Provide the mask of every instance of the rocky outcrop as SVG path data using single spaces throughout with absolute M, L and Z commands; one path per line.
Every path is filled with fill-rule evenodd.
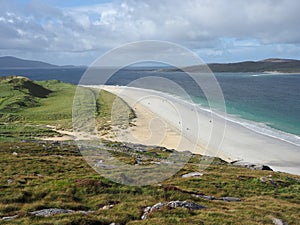
M 13 220 L 17 218 L 19 216 L 17 215 L 13 215 L 15 216 L 10 216 L 2 217 L 2 220 L 7 221 Z
M 254 170 L 264 170 L 273 171 L 269 166 L 260 164 L 256 164 L 244 162 L 239 161 L 235 161 L 230 163 L 233 165 L 247 168 Z
M 278 183 L 272 179 L 272 175 L 267 175 L 269 176 L 262 177 L 261 176 L 260 181 L 264 183 L 269 183 L 275 187 L 279 186 L 278 185 Z
M 190 172 L 192 173 L 183 174 L 182 177 L 183 178 L 195 177 L 199 177 L 203 175 L 203 173 L 197 172 Z
M 176 208 L 180 207 L 181 208 L 185 208 L 191 210 L 198 210 L 203 209 L 208 207 L 195 203 L 186 201 L 171 201 L 169 202 L 160 202 L 152 206 L 150 206 L 146 207 L 142 216 L 141 217 L 142 220 L 145 220 L 149 214 L 153 212 L 161 209 L 166 207 L 167 208 Z
M 77 213 L 88 214 L 94 212 L 92 211 L 77 211 L 65 209 L 54 208 L 50 208 L 48 209 L 44 209 L 31 212 L 29 214 L 36 216 L 43 217 L 53 216 L 59 214 L 64 214 Z
M 282 220 L 277 218 L 273 218 L 272 221 L 274 225 L 288 225 L 288 223 L 286 223 L 286 222 Z
M 181 189 L 175 186 L 165 186 L 163 187 L 166 191 L 167 190 L 177 191 L 182 193 L 189 194 L 193 197 L 200 198 L 207 200 L 218 200 L 230 202 L 234 202 L 241 201 L 241 199 L 240 198 L 232 197 L 216 197 L 203 194 L 195 193 L 197 192 L 188 191 Z
M 69 214 L 74 213 L 89 214 L 95 212 L 93 211 L 79 211 L 64 209 L 54 208 L 50 208 L 48 209 L 44 209 L 31 212 L 28 213 L 31 215 L 41 217 L 48 217 L 53 216 L 59 214 Z M 10 216 L 2 217 L 3 222 L 4 221 L 8 221 L 13 220 L 19 217 L 19 215 L 13 215 L 15 216 Z
M 55 208 L 51 208 L 49 209 L 44 209 L 31 212 L 29 213 L 32 215 L 42 217 L 53 216 L 57 214 L 67 214 L 75 212 L 72 210 L 61 209 Z
M 232 197 L 219 197 L 219 198 L 212 196 L 206 195 L 196 194 L 192 194 L 193 197 L 200 198 L 207 200 L 217 200 L 229 202 L 237 202 L 242 200 L 240 198 Z

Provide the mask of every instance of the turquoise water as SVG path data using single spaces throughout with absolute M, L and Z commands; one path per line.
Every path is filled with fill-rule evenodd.
M 295 134 L 300 136 L 300 74 L 296 75 L 278 74 L 274 75 L 256 74 L 235 74 L 225 78 L 226 74 L 216 74 L 222 88 L 226 102 L 226 107 L 229 114 L 239 115 L 239 117 L 253 121 L 265 124 L 270 127 L 275 128 L 290 133 Z
M 300 143 L 300 74 L 289 75 L 285 74 L 266 74 L 244 73 L 216 73 L 215 75 L 222 89 L 226 104 L 226 110 L 230 120 L 241 124 L 260 133 L 265 133 L 285 140 Z M 181 72 L 165 72 L 138 70 L 139 69 L 131 70 L 126 69 L 120 71 L 113 76 L 106 84 L 112 84 L 125 85 L 134 80 L 148 76 L 161 77 L 174 81 L 180 86 L 187 91 L 194 101 L 204 107 L 208 106 L 205 96 L 196 84 L 185 74 Z M 18 69 L 0 70 L 0 76 L 13 74 L 26 76 L 34 80 L 43 80 L 56 79 L 77 84 L 85 71 L 85 68 L 71 68 L 67 69 Z M 164 91 L 164 87 L 158 83 L 152 88 Z M 102 74 L 100 70 L 98 74 Z
M 242 73 L 233 74 L 225 73 L 220 73 L 216 75 L 223 92 L 226 104 L 226 109 L 229 119 L 245 126 L 255 131 L 262 133 L 295 143 L 299 145 L 300 141 L 300 74 L 273 74 L 264 74 Z M 208 104 L 203 95 L 195 92 L 193 100 L 203 106 L 208 108 Z

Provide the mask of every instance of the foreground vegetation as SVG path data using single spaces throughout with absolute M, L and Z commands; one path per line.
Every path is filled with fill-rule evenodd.
M 296 224 L 300 219 L 300 180 L 296 176 L 268 171 L 254 171 L 244 168 L 232 166 L 218 160 L 205 171 L 202 177 L 181 178 L 181 175 L 193 171 L 197 171 L 197 156 L 194 156 L 184 168 L 168 180 L 159 184 L 140 187 L 125 186 L 108 180 L 97 173 L 86 163 L 74 143 L 60 142 L 29 141 L 31 142 L 1 142 L 0 163 L 1 176 L 0 181 L 0 217 L 18 215 L 19 217 L 11 221 L 3 222 L 9 224 L 109 224 L 113 222 L 123 224 L 272 224 L 272 217 L 280 218 L 291 224 Z M 209 207 L 203 210 L 171 209 L 165 208 L 149 215 L 146 220 L 139 220 L 146 206 L 151 206 L 159 202 L 164 202 L 173 200 L 187 200 Z M 79 213 L 56 215 L 52 217 L 38 217 L 30 215 L 32 211 L 49 208 L 58 208 L 76 210 L 95 211 L 87 215 Z M 189 193 L 196 193 L 221 197 L 228 196 L 241 198 L 241 202 L 227 202 L 216 200 L 206 200 L 195 197 Z M 135 160 L 131 155 L 121 154 L 122 159 L 126 158 L 129 162 Z M 261 177 L 272 176 L 272 182 L 261 182 Z
M 45 125 L 51 125 L 65 129 L 70 129 L 72 100 L 75 92 L 74 86 L 56 81 L 30 82 L 24 86 L 28 80 L 24 78 L 10 81 L 17 78 L 10 78 L 0 82 L 1 97 L 0 110 L 1 117 L 0 132 L 1 137 L 0 142 L 0 224 L 124 224 L 264 224 L 273 224 L 272 219 L 279 218 L 290 224 L 297 224 L 300 220 L 300 177 L 288 174 L 270 171 L 252 170 L 231 165 L 217 158 L 204 172 L 202 176 L 196 177 L 182 178 L 183 174 L 197 171 L 201 156 L 195 155 L 190 159 L 183 169 L 167 180 L 157 184 L 138 187 L 122 185 L 111 181 L 97 173 L 89 166 L 80 153 L 77 144 L 71 141 L 58 142 L 37 140 L 35 137 L 59 135 Z M 162 148 L 137 146 L 146 150 L 137 154 L 129 154 L 134 151 L 135 145 L 107 142 L 103 148 L 109 148 L 111 153 L 120 160 L 132 165 L 141 166 L 137 162 L 141 157 L 158 160 L 166 158 L 169 151 Z M 172 209 L 164 207 L 149 214 L 146 220 L 140 220 L 146 206 L 151 206 L 159 202 L 168 202 L 174 200 L 189 201 L 208 207 L 200 210 L 190 210 L 183 208 Z M 98 123 L 109 129 L 110 106 L 116 98 L 107 92 L 99 98 Z M 54 208 L 74 210 L 73 213 L 43 217 L 33 216 L 32 211 Z M 240 198 L 241 201 L 231 202 L 201 198 L 196 195 Z M 35 84 L 39 85 L 39 93 L 33 93 L 30 87 Z M 2 217 L 17 216 L 10 220 L 1 220 Z

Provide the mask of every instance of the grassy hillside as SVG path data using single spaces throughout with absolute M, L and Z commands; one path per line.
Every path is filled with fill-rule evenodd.
M 121 224 L 217 224 L 272 224 L 272 218 L 280 218 L 291 224 L 297 224 L 300 220 L 300 177 L 269 171 L 254 171 L 249 169 L 232 166 L 218 160 L 206 170 L 203 176 L 199 177 L 182 178 L 181 175 L 192 171 L 197 171 L 197 163 L 200 156 L 194 156 L 184 168 L 168 180 L 157 185 L 138 187 L 125 186 L 110 181 L 96 173 L 83 159 L 75 145 L 69 142 L 59 143 L 35 141 L 31 142 L 0 142 L 0 217 L 19 215 L 16 219 L 6 222 L 1 220 L 2 224 L 109 224 L 114 222 Z M 209 207 L 202 210 L 190 210 L 182 208 L 170 209 L 165 207 L 150 214 L 147 219 L 141 220 L 140 218 L 145 208 L 160 202 L 168 202 L 174 200 L 189 201 Z M 30 212 L 49 208 L 58 208 L 76 211 L 70 214 L 61 214 L 48 217 L 31 216 Z M 203 194 L 218 197 L 230 196 L 240 198 L 239 202 L 228 202 L 220 200 L 209 200 L 196 197 L 191 193 Z M 115 150 L 114 156 L 133 165 L 137 159 L 125 153 L 117 153 L 123 144 L 110 144 Z M 157 149 L 153 155 L 164 154 L 161 149 Z M 82 214 L 79 210 L 94 211 L 89 214 Z M 271 179 L 262 183 L 262 178 Z M 12 153 L 16 151 L 18 155 Z
M 52 136 L 58 134 L 45 127 L 47 125 L 54 126 L 58 129 L 63 129 L 72 130 L 72 113 L 73 101 L 76 89 L 75 85 L 69 84 L 56 80 L 34 82 L 24 77 L 14 77 L 5 77 L 1 78 L 0 83 L 0 139 L 11 138 L 30 138 L 39 137 L 45 135 Z M 125 102 L 113 95 L 105 91 L 101 91 L 96 101 L 97 117 L 97 121 L 99 126 L 99 130 L 105 130 L 110 129 L 110 109 L 114 102 L 121 102 L 119 110 L 126 110 L 131 115 L 130 118 L 134 118 L 134 113 L 129 108 Z M 86 91 L 93 91 L 90 88 Z
M 42 136 L 52 136 L 58 134 L 45 127 L 45 125 L 51 125 L 68 128 L 71 128 L 71 110 L 73 98 L 75 90 L 75 86 L 57 81 L 48 81 L 34 82 L 24 77 L 3 77 L 0 82 L 0 133 L 1 135 L 0 140 L 7 138 L 13 139 L 32 138 Z
M 34 83 L 28 79 L 24 77 L 8 77 L 6 78 L 1 78 L 0 81 L 0 109 L 2 113 L 16 112 L 23 108 L 37 106 L 39 105 L 37 98 L 43 98 L 47 97 L 47 95 L 51 93 L 51 91 L 41 86 Z
M 21 122 L 32 122 L 43 123 L 44 120 L 52 124 L 56 119 L 58 121 L 71 118 L 71 112 L 72 102 L 75 90 L 75 86 L 57 81 L 48 81 L 34 82 L 24 77 L 9 77 L 7 78 L 3 78 L 0 83 L 0 118 L 2 122 L 12 122 L 16 121 Z
M 1 98 L 0 111 L 0 218 L 0 224 L 101 224 L 108 225 L 112 223 L 133 225 L 138 224 L 167 224 L 273 224 L 272 220 L 277 217 L 291 224 L 297 224 L 300 220 L 300 177 L 288 174 L 269 171 L 252 170 L 228 164 L 219 159 L 215 159 L 214 163 L 207 168 L 202 176 L 196 177 L 182 178 L 183 174 L 197 171 L 200 155 L 193 155 L 188 164 L 176 174 L 165 181 L 157 184 L 140 187 L 126 186 L 112 182 L 95 172 L 87 163 L 82 156 L 76 144 L 71 141 L 60 142 L 35 140 L 36 137 L 58 135 L 44 125 L 54 125 L 63 129 L 69 129 L 71 125 L 71 115 L 75 86 L 57 81 L 50 81 L 34 82 L 25 78 L 11 77 L 0 80 L 0 94 Z M 131 144 L 107 142 L 104 148 L 108 148 L 110 153 L 119 160 L 138 167 L 159 161 L 167 156 L 172 151 L 157 147 L 137 146 Z M 105 130 L 110 129 L 111 121 L 111 112 L 114 102 L 122 100 L 107 92 L 101 92 L 98 97 L 96 107 L 97 124 Z M 160 202 L 178 201 L 176 200 L 193 202 L 208 207 L 205 209 L 197 210 L 178 208 L 163 207 L 150 213 L 145 220 L 140 220 L 145 208 Z M 33 211 L 50 208 L 73 210 L 65 213 L 44 217 L 32 215 Z M 127 112 L 129 117 L 134 119 L 134 114 L 123 101 L 117 112 Z M 240 198 L 240 201 L 229 202 L 222 200 L 222 196 Z M 15 216 L 5 220 L 1 219 L 10 216 Z M 121 123 L 126 118 L 119 118 Z M 208 198 L 213 195 L 215 199 Z

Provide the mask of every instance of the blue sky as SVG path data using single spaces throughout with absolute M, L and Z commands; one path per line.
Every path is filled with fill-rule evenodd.
M 246 0 L 242 1 L 220 0 L 211 1 L 207 0 L 174 0 L 170 1 L 154 0 L 149 1 L 133 0 L 92 0 L 88 1 L 78 0 L 69 1 L 55 0 L 0 0 L 0 56 L 10 55 L 22 58 L 40 60 L 60 65 L 66 64 L 83 65 L 88 65 L 100 56 L 111 49 L 130 42 L 146 40 L 157 40 L 168 41 L 182 45 L 198 54 L 206 62 L 232 62 L 248 60 L 259 60 L 272 57 L 300 59 L 300 31 L 298 21 L 300 21 L 300 0 Z

